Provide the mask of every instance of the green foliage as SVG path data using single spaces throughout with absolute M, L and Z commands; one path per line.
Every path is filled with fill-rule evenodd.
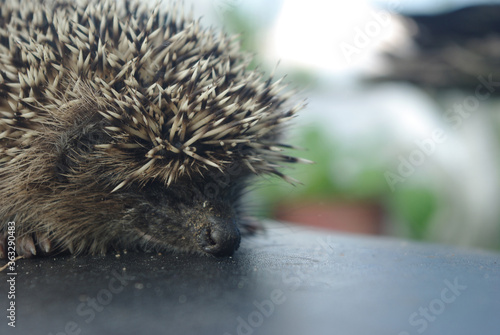
M 315 165 L 305 165 L 301 164 L 292 166 L 285 173 L 300 181 L 302 185 L 292 186 L 277 178 L 272 178 L 263 182 L 261 186 L 257 187 L 257 201 L 261 208 L 261 216 L 268 216 L 276 204 L 299 199 L 314 199 L 319 201 L 346 200 L 365 202 L 376 202 L 385 204 L 387 214 L 405 227 L 406 236 L 415 239 L 425 239 L 433 216 L 437 208 L 437 200 L 435 195 L 430 189 L 422 187 L 409 185 L 403 185 L 394 192 L 390 191 L 384 176 L 389 162 L 377 160 L 378 148 L 382 145 L 375 140 L 361 142 L 350 146 L 340 142 L 332 141 L 331 137 L 327 136 L 320 125 L 299 128 L 300 133 L 295 136 L 292 143 L 308 150 L 299 152 L 295 151 L 289 153 L 314 161 Z M 348 168 L 338 169 L 346 161 L 352 162 Z
M 300 164 L 289 166 L 286 172 L 291 177 L 300 181 L 302 185 L 293 186 L 285 183 L 278 179 L 265 180 L 265 185 L 259 188 L 259 197 L 266 200 L 262 201 L 266 206 L 271 207 L 277 202 L 301 198 L 314 199 L 336 199 L 341 198 L 355 200 L 363 200 L 377 198 L 386 193 L 387 189 L 383 175 L 383 170 L 362 150 L 355 152 L 348 150 L 339 143 L 330 138 L 317 126 L 313 126 L 300 128 L 300 133 L 291 141 L 294 145 L 306 148 L 306 151 L 294 151 L 289 154 L 299 156 L 315 162 L 313 165 Z M 347 178 L 335 169 L 348 155 L 358 167 L 357 171 Z
M 425 239 L 428 231 L 432 216 L 435 212 L 437 207 L 437 200 L 435 195 L 430 190 L 423 188 L 401 188 L 400 190 L 396 191 L 390 202 L 390 209 L 398 221 L 405 223 L 408 225 L 410 237 L 414 239 Z

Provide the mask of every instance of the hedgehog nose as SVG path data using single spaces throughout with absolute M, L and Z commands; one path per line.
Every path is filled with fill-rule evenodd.
M 219 257 L 230 256 L 238 249 L 241 238 L 239 231 L 235 224 L 227 225 L 221 225 L 214 222 L 203 229 L 202 233 L 199 235 L 198 242 L 203 251 L 209 254 Z

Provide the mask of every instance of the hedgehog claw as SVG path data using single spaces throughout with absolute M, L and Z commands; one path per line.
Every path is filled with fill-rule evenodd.
M 17 239 L 17 254 L 26 258 L 29 258 L 36 255 L 36 250 L 35 245 L 33 239 L 31 235 L 27 235 L 21 237 Z
M 45 234 L 37 234 L 36 238 L 38 247 L 43 253 L 48 254 L 51 250 L 51 245 L 50 240 L 49 240 L 47 235 Z

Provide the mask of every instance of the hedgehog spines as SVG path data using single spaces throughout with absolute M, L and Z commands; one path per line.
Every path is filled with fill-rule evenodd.
M 269 173 L 284 177 L 278 170 L 280 163 L 294 161 L 276 150 L 281 144 L 274 143 L 282 123 L 287 122 L 300 109 L 300 105 L 283 110 L 288 98 L 283 91 L 282 79 L 272 82 L 272 76 L 265 80 L 259 72 L 246 70 L 251 58 L 240 51 L 236 40 L 223 34 L 201 29 L 198 21 L 185 17 L 175 4 L 164 12 L 158 4 L 152 9 L 133 1 L 126 1 L 120 10 L 114 1 L 82 1 L 73 11 L 53 1 L 42 7 L 37 0 L 22 8 L 11 7 L 11 21 L 0 26 L 0 37 L 3 60 L 0 64 L 0 94 L 7 97 L 6 102 L 0 107 L 2 116 L 0 120 L 1 162 L 13 164 L 24 148 L 29 147 L 29 138 L 36 138 L 36 130 L 40 125 L 63 126 L 56 120 L 72 109 L 86 109 L 98 114 L 106 121 L 105 130 L 114 141 L 95 145 L 96 151 L 108 152 L 123 151 L 125 160 L 129 151 L 142 151 L 142 160 L 138 162 L 136 153 L 112 191 L 117 190 L 133 180 L 141 182 L 153 175 L 169 185 L 182 175 L 202 174 L 208 168 L 220 169 L 232 162 L 239 162 L 256 174 Z M 8 35 L 10 25 L 17 26 L 17 36 Z M 30 26 L 21 19 L 32 18 Z

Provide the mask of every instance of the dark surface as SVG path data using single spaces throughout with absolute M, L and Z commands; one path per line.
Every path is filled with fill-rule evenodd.
M 6 318 L 7 298 L 6 272 L 0 273 L 1 313 L 0 334 L 287 334 L 395 334 L 500 334 L 500 254 L 434 245 L 419 244 L 398 240 L 352 236 L 306 230 L 287 225 L 273 225 L 266 235 L 244 240 L 240 249 L 232 258 L 219 259 L 189 255 L 180 255 L 132 253 L 110 254 L 105 257 L 53 257 L 18 261 L 16 281 L 16 329 L 8 327 Z M 89 306 L 87 298 L 96 299 L 95 309 Z M 122 282 L 116 280 L 117 274 L 123 274 Z

